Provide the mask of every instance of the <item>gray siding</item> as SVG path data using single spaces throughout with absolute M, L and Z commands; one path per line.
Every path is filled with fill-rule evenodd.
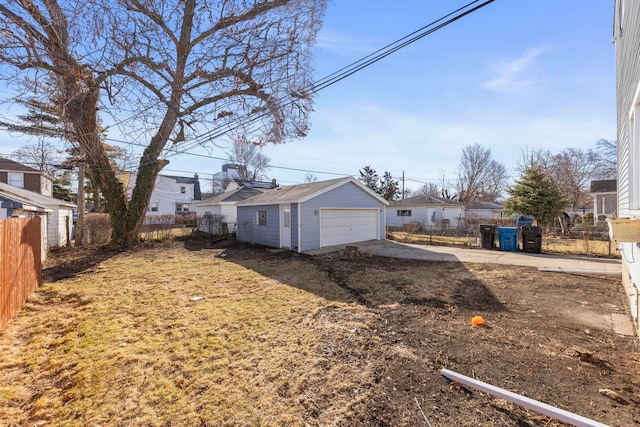
M 380 209 L 379 220 L 380 227 L 379 234 L 380 238 L 385 238 L 385 217 L 384 204 L 379 200 L 373 197 L 352 183 L 348 183 L 301 204 L 301 251 L 305 251 L 315 249 L 320 247 L 320 223 L 319 208 L 376 208 Z
M 266 206 L 237 206 L 237 240 L 250 243 L 254 243 L 274 247 L 280 247 L 279 209 L 279 205 L 270 205 Z M 267 210 L 267 226 L 261 226 L 257 224 L 257 210 Z
M 624 14 L 622 22 L 618 22 L 619 14 L 619 8 L 622 0 L 617 0 L 616 5 L 616 24 L 614 28 L 616 39 L 616 77 L 617 111 L 618 164 L 618 211 L 630 209 L 629 188 L 629 142 L 628 115 L 632 106 L 633 100 L 640 78 L 640 0 L 624 1 Z

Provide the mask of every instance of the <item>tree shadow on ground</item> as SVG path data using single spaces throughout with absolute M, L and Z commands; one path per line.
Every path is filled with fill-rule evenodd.
M 371 308 L 393 304 L 432 307 L 446 310 L 453 306 L 463 309 L 497 312 L 506 310 L 505 306 L 480 279 L 467 269 L 463 263 L 412 260 L 378 256 L 360 257 L 348 256 L 341 252 L 312 256 L 289 251 L 252 245 L 236 244 L 226 248 L 223 255 L 227 261 L 241 265 L 284 284 L 315 293 L 324 298 L 358 303 Z M 322 285 L 312 283 L 314 278 L 324 280 Z M 279 265 L 283 266 L 288 264 L 290 268 L 273 268 Z
M 48 260 L 44 263 L 42 271 L 42 278 L 43 282 L 53 282 L 67 278 L 71 278 L 83 273 L 91 272 L 95 266 L 121 252 L 123 250 L 115 250 L 105 246 L 84 246 L 80 247 L 72 247 L 58 248 L 54 249 L 50 252 Z

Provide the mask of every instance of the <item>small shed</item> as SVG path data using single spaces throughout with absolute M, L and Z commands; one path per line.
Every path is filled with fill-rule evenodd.
M 370 240 L 385 240 L 385 208 L 388 202 L 353 177 L 347 177 L 330 180 L 291 186 L 283 186 L 237 203 L 237 240 L 246 242 L 281 248 L 286 248 L 300 252 L 331 246 Z
M 51 247 L 55 247 L 67 245 L 70 241 L 73 217 L 73 209 L 77 206 L 72 203 L 6 184 L 0 182 L 0 218 L 15 216 L 31 217 L 35 215 L 40 215 L 43 219 L 42 223 L 44 232 L 42 236 L 46 236 L 46 246 Z

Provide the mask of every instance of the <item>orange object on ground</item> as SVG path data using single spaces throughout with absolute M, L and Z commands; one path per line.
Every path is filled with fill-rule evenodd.
M 471 324 L 475 326 L 483 325 L 484 324 L 484 320 L 483 317 L 479 316 L 474 316 L 471 321 Z

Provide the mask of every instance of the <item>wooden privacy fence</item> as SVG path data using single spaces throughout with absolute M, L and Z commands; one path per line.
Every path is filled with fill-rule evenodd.
M 33 218 L 12 218 L 0 220 L 0 331 L 14 317 L 24 304 L 27 298 L 37 287 L 40 283 L 42 266 L 41 255 L 41 217 Z

